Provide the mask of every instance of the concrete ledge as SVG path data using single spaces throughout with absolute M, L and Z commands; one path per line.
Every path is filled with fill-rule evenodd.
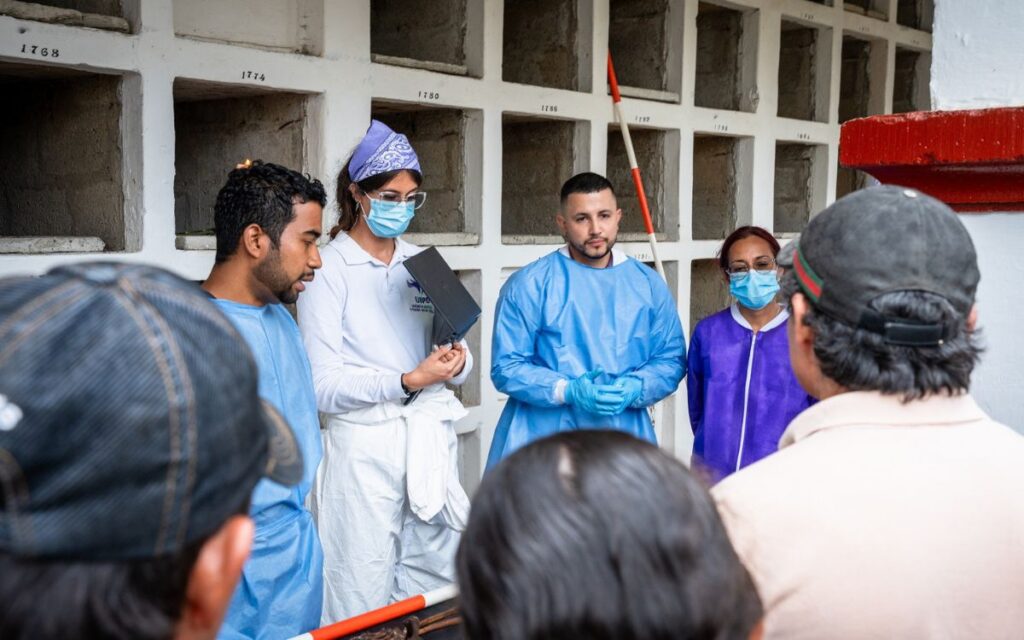
M 671 103 L 680 103 L 680 94 L 676 92 L 649 89 L 620 85 L 619 88 L 621 96 Z
M 422 246 L 469 246 L 478 245 L 480 242 L 479 234 L 473 233 L 456 232 L 452 233 L 406 233 L 401 237 L 411 243 Z
M 216 237 L 212 235 L 177 235 L 175 239 L 175 247 L 180 250 L 207 250 L 212 251 L 216 250 Z
M 99 237 L 0 237 L 0 254 L 44 254 L 67 253 L 91 253 L 104 252 L 105 244 Z
M 512 234 L 508 235 L 502 234 L 501 238 L 502 244 L 521 245 L 535 244 L 542 245 L 560 245 L 566 242 L 561 236 L 555 235 L 526 235 Z
M 121 17 L 87 13 L 74 10 L 15 0 L 0 0 L 0 14 L 10 16 L 18 19 L 38 21 L 42 22 L 107 30 L 125 33 L 130 33 L 130 26 L 127 20 Z
M 371 55 L 371 61 L 375 63 L 432 71 L 442 73 L 458 75 L 468 75 L 468 69 L 466 65 L 460 65 L 434 61 L 423 60 L 379 54 L 375 53 Z

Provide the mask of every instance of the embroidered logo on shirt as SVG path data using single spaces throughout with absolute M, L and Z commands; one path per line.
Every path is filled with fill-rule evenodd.
M 415 279 L 408 279 L 406 284 L 408 288 L 416 290 L 419 294 L 413 296 L 413 302 L 410 306 L 410 310 L 427 313 L 434 313 L 434 308 L 430 299 L 423 290 L 421 285 Z

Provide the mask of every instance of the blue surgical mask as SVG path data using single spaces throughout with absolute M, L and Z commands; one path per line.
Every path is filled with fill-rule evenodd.
M 742 274 L 730 274 L 730 292 L 743 307 L 756 311 L 764 308 L 773 300 L 780 289 L 777 276 L 775 271 L 749 271 Z
M 379 238 L 394 238 L 405 232 L 414 216 L 414 202 L 410 201 L 404 202 L 386 202 L 370 198 L 370 212 L 365 217 L 370 231 Z

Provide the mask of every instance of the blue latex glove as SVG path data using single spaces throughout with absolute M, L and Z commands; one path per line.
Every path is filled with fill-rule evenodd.
M 623 399 L 621 405 L 615 413 L 620 413 L 627 408 L 639 408 L 642 406 L 638 403 L 642 396 L 643 392 L 643 381 L 639 378 L 627 375 L 617 378 L 613 386 L 623 391 Z
M 597 385 L 593 381 L 604 372 L 600 370 L 595 370 L 586 373 L 569 382 L 565 390 L 565 404 L 575 406 L 587 412 L 605 416 L 615 415 L 621 412 L 619 408 L 623 401 L 624 393 L 622 389 L 613 385 Z

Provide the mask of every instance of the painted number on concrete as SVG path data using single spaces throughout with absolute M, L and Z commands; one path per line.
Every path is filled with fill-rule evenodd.
M 418 92 L 418 97 L 419 99 L 436 101 L 440 99 L 440 95 L 439 92 L 433 91 L 422 91 L 422 90 Z
M 59 56 L 59 49 L 30 44 L 23 44 L 21 50 L 22 53 L 41 57 L 58 58 Z
M 810 140 L 811 136 L 807 133 L 797 133 L 797 138 L 801 140 Z
M 728 132 L 729 129 L 727 124 L 714 124 L 713 126 L 713 130 L 721 132 Z
M 254 71 L 241 71 L 241 78 L 243 79 L 260 81 L 261 82 L 265 82 L 265 74 L 260 72 Z
M 558 108 L 557 105 L 541 105 L 540 111 L 544 112 L 558 112 Z
M 806 20 L 813 21 L 818 21 L 818 20 L 817 16 L 813 13 L 805 12 L 801 14 L 801 18 Z
M 643 124 L 644 123 L 648 123 L 652 120 L 650 116 L 635 116 L 635 122 Z

